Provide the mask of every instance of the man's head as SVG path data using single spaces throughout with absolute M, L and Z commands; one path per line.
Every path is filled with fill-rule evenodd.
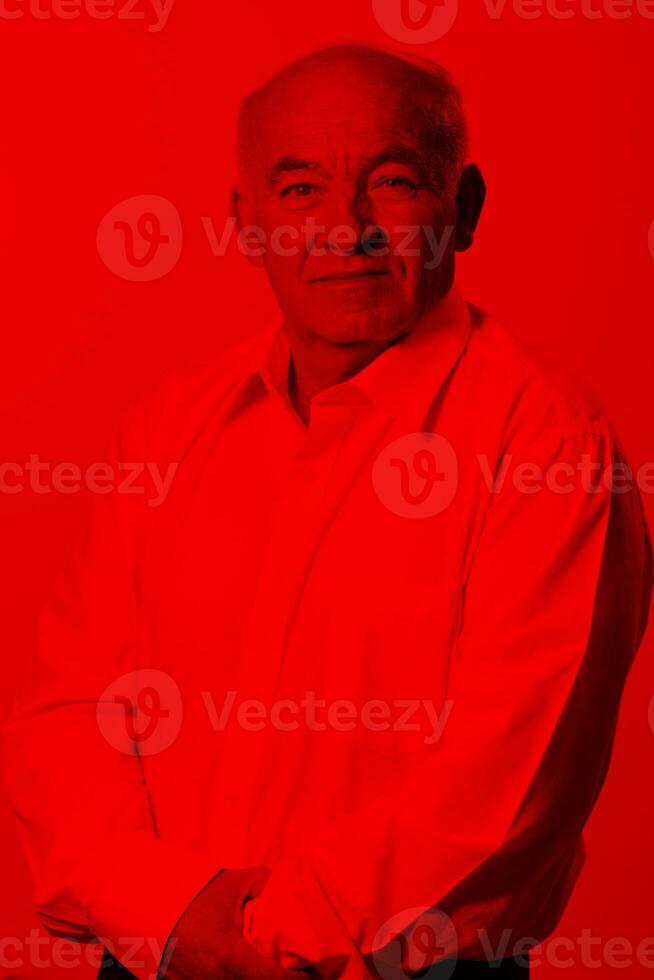
M 411 60 L 364 46 L 344 45 L 316 52 L 285 68 L 244 100 L 239 121 L 239 158 L 242 182 L 233 191 L 233 206 L 241 227 L 261 228 L 266 251 L 252 261 L 265 267 L 289 328 L 339 344 L 391 341 L 409 331 L 414 323 L 448 291 L 454 276 L 454 252 L 469 247 L 483 203 L 484 185 L 476 166 L 465 166 L 466 128 L 459 92 L 445 71 L 431 62 Z

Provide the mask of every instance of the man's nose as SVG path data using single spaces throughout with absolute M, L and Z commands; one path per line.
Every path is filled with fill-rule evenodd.
M 373 222 L 368 199 L 366 195 L 352 189 L 332 197 L 326 204 L 323 214 L 323 230 L 322 241 L 316 236 L 317 244 L 325 246 L 328 250 L 341 255 L 350 255 L 362 251 L 366 241 L 369 236 Z

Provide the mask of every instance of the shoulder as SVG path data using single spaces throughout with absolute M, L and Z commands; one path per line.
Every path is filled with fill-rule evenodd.
M 470 306 L 472 325 L 470 337 L 461 366 L 469 382 L 474 385 L 478 405 L 502 430 L 505 442 L 534 439 L 541 434 L 568 439 L 581 438 L 613 441 L 615 437 L 613 427 L 597 397 L 586 384 L 525 341 L 491 316 L 474 306 Z
M 190 360 L 168 370 L 128 405 L 121 418 L 119 428 L 122 438 L 133 447 L 137 445 L 155 454 L 180 455 L 221 409 L 231 394 L 254 373 L 264 334 L 260 333 L 245 341 L 232 346 L 221 354 L 205 358 Z

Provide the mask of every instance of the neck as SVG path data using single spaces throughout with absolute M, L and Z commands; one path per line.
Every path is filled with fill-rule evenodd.
M 360 372 L 394 342 L 393 340 L 357 342 L 348 344 L 335 344 L 316 336 L 299 335 L 287 328 L 291 353 L 288 384 L 289 397 L 294 409 L 305 425 L 309 425 L 311 400 L 323 391 L 346 381 Z

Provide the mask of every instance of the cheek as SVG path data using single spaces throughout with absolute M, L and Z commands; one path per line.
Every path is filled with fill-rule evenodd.
M 454 225 L 452 216 L 442 211 L 435 212 L 431 210 L 420 213 L 414 212 L 402 221 L 396 220 L 390 239 L 389 248 L 395 262 L 404 267 L 407 278 L 411 279 L 428 278 L 448 253 L 454 241 Z
M 442 230 L 447 223 L 447 216 L 443 208 L 436 208 L 416 199 L 403 207 L 396 206 L 376 210 L 375 221 L 387 232 L 392 254 L 407 262 L 419 262 L 421 254 L 429 255 L 430 243 L 435 238 L 440 241 Z
M 398 228 L 391 238 L 389 245 L 392 265 L 401 272 L 402 279 L 410 284 L 420 279 L 427 262 L 430 252 L 427 239 L 420 227 L 414 224 L 408 225 Z
M 301 217 L 285 212 L 281 214 L 265 214 L 261 216 L 261 233 L 265 249 L 265 264 L 273 280 L 281 283 L 295 278 L 306 257 L 306 237 Z

